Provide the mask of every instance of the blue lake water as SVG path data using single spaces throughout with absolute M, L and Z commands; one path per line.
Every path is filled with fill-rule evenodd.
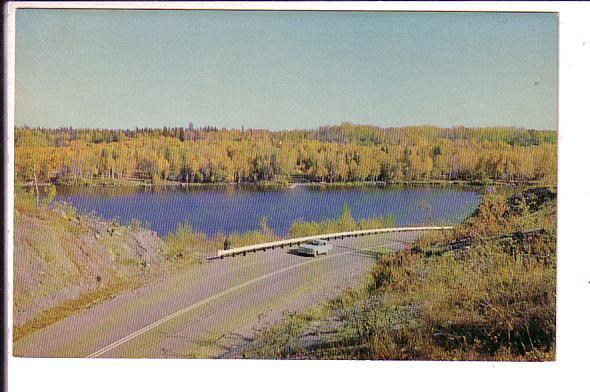
M 275 233 L 282 236 L 286 234 L 291 223 L 298 220 L 311 221 L 320 221 L 337 218 L 341 213 L 344 205 L 348 205 L 355 220 L 380 217 L 389 214 L 393 214 L 396 226 L 413 226 L 427 224 L 457 224 L 470 215 L 481 201 L 481 195 L 475 190 L 446 187 L 348 187 L 328 188 L 299 186 L 292 189 L 266 190 L 251 186 L 230 186 L 217 187 L 174 187 L 162 188 L 122 187 L 58 187 L 57 201 L 68 201 L 83 213 L 93 213 L 107 219 L 117 218 L 123 224 L 129 224 L 132 219 L 137 219 L 154 230 L 161 236 L 175 231 L 180 223 L 189 223 L 195 231 L 208 234 L 240 232 L 259 229 L 260 218 L 266 217 L 269 225 Z

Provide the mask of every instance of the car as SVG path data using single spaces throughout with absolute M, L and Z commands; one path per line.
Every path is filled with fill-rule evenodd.
M 301 255 L 305 255 L 316 256 L 320 254 L 326 254 L 333 249 L 333 246 L 324 240 L 311 240 L 301 244 L 298 248 L 298 253 Z

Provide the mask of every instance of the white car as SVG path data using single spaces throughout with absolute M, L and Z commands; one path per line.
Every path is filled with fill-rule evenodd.
M 320 254 L 326 254 L 333 249 L 333 246 L 324 240 L 311 240 L 307 241 L 298 247 L 298 253 L 302 255 L 307 255 L 316 256 Z

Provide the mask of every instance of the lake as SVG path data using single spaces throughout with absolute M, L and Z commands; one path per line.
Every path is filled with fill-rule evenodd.
M 355 220 L 380 217 L 389 214 L 393 214 L 396 227 L 436 224 L 457 224 L 470 215 L 481 201 L 481 194 L 475 189 L 448 187 L 393 187 L 379 186 L 343 187 L 298 186 L 290 189 L 268 189 L 252 186 L 210 186 L 153 188 L 147 187 L 87 187 L 59 186 L 55 201 L 68 201 L 82 213 L 93 213 L 108 220 L 116 218 L 123 224 L 129 224 L 132 219 L 137 219 L 154 230 L 161 236 L 174 231 L 180 223 L 189 223 L 196 232 L 203 232 L 210 236 L 219 233 L 243 232 L 258 229 L 261 217 L 266 217 L 272 230 L 282 237 L 286 234 L 291 223 L 298 220 L 321 221 L 339 217 L 344 205 L 348 205 Z

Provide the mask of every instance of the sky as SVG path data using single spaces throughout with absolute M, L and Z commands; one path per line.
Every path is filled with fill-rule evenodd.
M 121 128 L 204 125 L 233 128 L 308 129 L 347 122 L 388 127 L 426 124 L 440 126 L 513 126 L 538 129 L 557 129 L 557 14 L 540 13 L 273 12 L 262 11 L 132 10 L 49 10 L 18 9 L 16 17 L 15 96 L 15 125 L 59 127 Z

